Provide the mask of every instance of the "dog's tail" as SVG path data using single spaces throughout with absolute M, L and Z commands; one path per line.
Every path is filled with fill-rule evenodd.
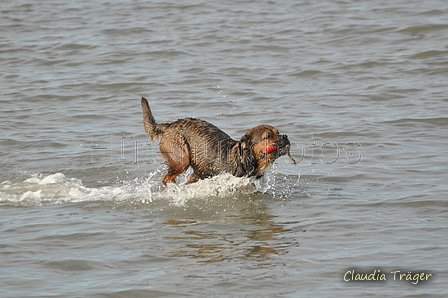
M 146 132 L 149 138 L 150 139 L 154 141 L 157 140 L 159 135 L 162 134 L 167 126 L 166 124 L 159 124 L 161 125 L 156 124 L 155 120 L 153 116 L 147 100 L 143 97 L 142 97 L 141 101 L 143 112 L 144 124 Z

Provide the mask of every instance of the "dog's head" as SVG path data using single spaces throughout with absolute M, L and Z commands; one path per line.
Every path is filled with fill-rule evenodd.
M 279 133 L 277 129 L 269 125 L 260 125 L 249 130 L 241 139 L 242 154 L 246 157 L 256 160 L 257 168 L 254 174 L 256 176 L 261 176 L 270 168 L 278 157 L 285 155 L 289 156 L 290 142 L 287 135 Z M 290 157 L 294 161 L 294 160 Z

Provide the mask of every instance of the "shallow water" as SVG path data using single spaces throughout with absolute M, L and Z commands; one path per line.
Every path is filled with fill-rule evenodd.
M 0 4 L 1 19 L 0 132 L 0 258 L 0 297 L 352 297 L 445 297 L 448 293 L 446 284 L 448 251 L 447 154 L 448 99 L 446 90 L 448 71 L 448 3 L 444 1 L 248 1 L 166 3 L 162 1 L 5 1 Z M 154 143 L 149 143 L 143 129 L 140 96 L 148 98 L 156 120 L 166 122 L 189 116 L 211 121 L 237 140 L 253 125 L 270 124 L 289 136 L 297 166 L 282 156 L 262 181 L 222 176 L 187 186 L 183 175 L 176 186 L 164 187 L 160 183 L 166 169 Z M 343 281 L 351 269 L 358 273 L 384 272 L 387 281 Z M 427 281 L 394 280 L 394 271 L 433 274 Z

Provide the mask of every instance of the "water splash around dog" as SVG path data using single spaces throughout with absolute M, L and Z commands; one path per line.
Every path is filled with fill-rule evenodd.
M 154 172 L 145 177 L 119 181 L 110 186 L 94 187 L 85 186 L 81 179 L 71 178 L 62 173 L 56 173 L 48 175 L 38 174 L 29 174 L 18 181 L 6 181 L 0 182 L 0 202 L 28 205 L 51 205 L 71 203 L 102 201 L 124 204 L 147 204 L 158 201 L 164 200 L 175 206 L 183 206 L 191 199 L 201 199 L 235 197 L 258 193 L 276 193 L 273 178 L 269 176 L 264 179 L 246 178 L 240 178 L 227 174 L 220 175 L 212 178 L 199 181 L 194 184 L 187 184 L 182 183 L 163 186 L 153 177 L 159 173 Z

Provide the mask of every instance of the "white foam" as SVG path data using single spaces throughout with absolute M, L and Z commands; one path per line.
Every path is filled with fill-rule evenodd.
M 50 175 L 42 179 L 38 184 L 40 185 L 53 184 L 62 182 L 66 180 L 66 178 L 64 174 L 60 173 L 56 173 L 52 175 Z
M 0 201 L 19 202 L 52 203 L 60 203 L 66 201 L 73 201 L 79 199 L 88 198 L 90 193 L 95 189 L 91 189 L 84 187 L 81 180 L 73 178 L 68 179 L 63 173 L 56 173 L 43 177 L 39 174 L 35 174 L 21 182 L 13 182 L 7 181 L 3 182 L 4 186 L 0 192 Z
M 42 180 L 36 177 L 32 177 L 30 178 L 25 180 L 24 183 L 37 184 L 39 184 L 41 181 Z
M 42 190 L 39 190 L 35 192 L 29 191 L 25 192 L 20 198 L 19 201 L 29 201 L 40 200 L 41 198 L 41 196 Z
M 2 184 L 2 189 L 3 189 L 5 190 L 10 188 L 11 186 L 11 182 L 9 181 L 4 181 L 0 183 L 1 186 Z
M 63 173 L 56 173 L 47 176 L 36 174 L 19 182 L 3 181 L 0 190 L 0 202 L 7 202 L 45 204 L 56 204 L 89 201 L 107 201 L 141 203 L 145 204 L 160 200 L 168 200 L 171 205 L 182 206 L 191 199 L 206 199 L 212 197 L 228 197 L 257 192 L 265 192 L 270 189 L 269 183 L 252 178 L 238 178 L 231 175 L 221 175 L 189 185 L 181 184 L 171 184 L 166 187 L 162 185 L 159 179 L 154 178 L 155 172 L 144 178 L 137 178 L 130 181 L 122 181 L 112 186 L 96 187 L 86 187 L 80 179 L 66 177 Z
M 253 193 L 264 189 L 260 181 L 253 178 L 247 178 L 245 177 L 241 178 L 235 177 L 229 174 L 224 174 L 209 179 L 201 180 L 193 184 L 186 185 L 184 184 L 176 185 L 178 184 L 170 184 L 162 194 L 165 198 L 169 199 L 175 206 L 183 206 L 188 200 L 195 199 L 204 199 L 212 197 L 227 197 L 245 193 Z

